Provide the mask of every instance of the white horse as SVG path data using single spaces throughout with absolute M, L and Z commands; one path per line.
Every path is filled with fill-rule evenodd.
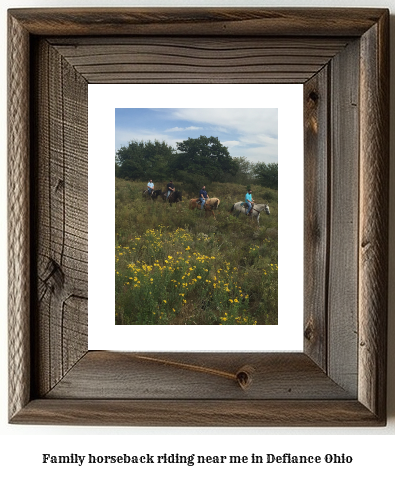
M 254 204 L 250 213 L 251 217 L 256 217 L 257 219 L 258 226 L 259 226 L 259 222 L 260 214 L 263 210 L 267 215 L 270 215 L 270 211 L 269 206 L 268 204 Z M 237 215 L 238 216 L 241 214 L 246 215 L 247 210 L 244 206 L 244 202 L 240 200 L 240 202 L 234 204 L 231 209 L 230 212 Z

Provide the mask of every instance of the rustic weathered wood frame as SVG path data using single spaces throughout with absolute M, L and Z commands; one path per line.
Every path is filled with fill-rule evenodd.
M 387 298 L 389 97 L 388 10 L 379 9 L 184 9 L 18 9 L 9 11 L 9 417 L 11 423 L 38 424 L 188 426 L 380 426 L 386 424 L 386 332 Z M 87 84 L 94 82 L 145 82 L 304 83 L 305 107 L 305 344 L 303 353 L 121 353 L 87 350 Z

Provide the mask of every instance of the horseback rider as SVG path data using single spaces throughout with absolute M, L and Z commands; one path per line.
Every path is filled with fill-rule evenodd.
M 254 205 L 254 201 L 252 197 L 252 190 L 250 189 L 248 189 L 248 191 L 245 196 L 245 204 L 247 209 L 246 211 L 246 215 L 248 215 L 251 213 L 253 205 Z
M 152 195 L 152 194 L 154 190 L 154 184 L 152 180 L 151 178 L 147 184 L 148 191 L 148 195 Z
M 170 180 L 170 181 L 167 185 L 167 194 L 166 198 L 169 198 L 170 194 L 174 193 L 175 191 L 175 185 L 174 185 L 172 180 Z
M 207 187 L 203 186 L 200 191 L 199 194 L 199 200 L 201 204 L 201 210 L 203 210 L 204 206 L 206 201 L 209 197 L 207 193 L 206 188 Z

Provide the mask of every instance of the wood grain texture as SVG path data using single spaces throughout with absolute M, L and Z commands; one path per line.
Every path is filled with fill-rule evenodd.
M 10 423 L 31 423 L 92 425 L 269 426 L 378 426 L 385 424 L 385 363 L 387 277 L 386 260 L 388 226 L 388 11 L 380 9 L 95 9 L 26 9 L 10 11 L 9 61 L 22 63 L 10 65 L 9 115 L 10 257 Z M 226 82 L 230 83 L 305 82 L 305 137 L 308 190 L 306 212 L 306 267 L 305 349 L 303 354 L 200 355 L 126 354 L 87 351 L 87 83 L 105 81 L 120 82 Z M 28 346 L 31 331 L 33 350 Z
M 327 314 L 328 300 L 327 293 L 329 246 L 329 210 L 328 203 L 330 199 L 329 179 L 330 171 L 330 147 L 328 125 L 330 107 L 329 78 L 330 65 L 322 69 L 304 85 L 304 350 L 323 370 L 327 371 Z
M 359 399 L 369 410 L 381 417 L 385 416 L 386 405 L 385 401 L 386 381 L 386 326 L 388 291 L 388 221 L 389 185 L 389 44 L 389 14 L 382 16 L 379 22 L 361 38 L 361 111 L 370 112 L 361 118 L 360 148 L 361 152 L 360 167 L 361 194 L 360 205 L 361 216 L 359 242 Z
M 100 352 L 90 351 L 84 356 L 56 387 L 47 394 L 45 398 L 112 399 L 235 399 L 287 399 L 347 399 L 355 398 L 332 380 L 304 354 L 255 353 L 130 353 Z M 248 388 L 241 387 L 237 378 L 239 373 L 245 369 L 250 376 L 250 384 Z
M 359 151 L 359 41 L 350 44 L 335 57 L 331 65 L 331 128 L 330 132 L 331 190 L 329 201 L 330 213 L 330 254 L 328 276 L 328 373 L 340 385 L 351 392 L 357 394 L 357 352 L 358 276 L 357 272 L 358 262 L 358 248 L 359 194 L 358 173 Z
M 8 235 L 9 239 L 8 260 L 9 279 L 8 284 L 8 300 L 9 314 L 8 318 L 9 340 L 8 352 L 9 362 L 9 416 L 11 417 L 28 403 L 30 396 L 30 296 L 30 196 L 29 146 L 30 142 L 29 125 L 29 76 L 27 67 L 29 60 L 29 35 L 20 24 L 13 19 L 9 17 L 8 28 L 8 53 L 9 57 L 8 70 L 8 132 L 9 136 L 8 151 Z
M 315 8 L 279 8 L 273 9 L 251 8 L 94 8 L 60 8 L 58 9 L 13 9 L 8 11 L 26 28 L 34 35 L 141 35 L 206 36 L 210 35 L 221 36 L 259 36 L 325 36 L 332 37 L 348 35 L 359 36 L 374 25 L 383 13 L 385 9 Z
M 36 178 L 35 200 L 37 219 L 34 232 L 36 237 L 34 252 L 37 267 L 36 316 L 36 349 L 34 354 L 36 375 L 34 392 L 40 396 L 53 387 L 87 350 L 88 242 L 87 191 L 88 166 L 87 155 L 87 82 L 44 40 L 35 44 L 36 52 L 35 73 L 37 94 L 34 109 L 34 136 L 38 139 L 35 150 Z
M 303 40 L 283 38 L 256 39 L 252 38 L 220 38 L 222 39 L 189 37 L 181 38 L 132 37 L 102 38 L 82 38 L 78 37 L 67 40 L 55 38 L 50 40 L 53 47 L 90 83 L 149 83 L 182 82 L 223 83 L 238 82 L 304 83 L 323 67 L 343 48 L 350 42 L 349 38 L 341 38 L 328 42 L 324 39 L 317 38 L 309 42 Z
M 114 400 L 32 400 L 10 423 L 58 425 L 107 426 L 167 426 L 171 424 L 178 427 L 261 427 L 265 426 L 286 427 L 307 427 L 312 426 L 333 427 L 356 427 L 383 426 L 384 422 L 380 421 L 356 400 L 250 400 Z

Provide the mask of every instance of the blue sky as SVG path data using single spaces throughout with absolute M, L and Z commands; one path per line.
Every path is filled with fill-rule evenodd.
M 227 146 L 231 156 L 244 156 L 251 162 L 263 162 L 268 163 L 277 162 L 278 146 L 278 111 L 275 107 L 262 109 L 256 108 L 249 109 L 237 108 L 197 108 L 163 109 L 116 108 L 115 113 L 115 150 L 127 145 L 132 140 L 142 141 L 155 140 L 163 141 L 176 148 L 176 142 L 181 142 L 189 138 L 197 138 L 202 135 L 217 137 L 223 145 Z

